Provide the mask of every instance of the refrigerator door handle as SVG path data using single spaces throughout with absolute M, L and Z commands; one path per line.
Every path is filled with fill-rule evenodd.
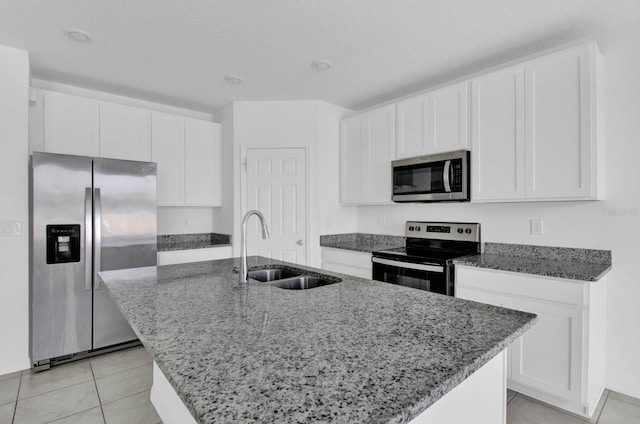
M 100 290 L 100 281 L 96 274 L 101 270 L 101 192 L 100 188 L 95 188 L 94 197 L 94 267 L 95 271 L 94 276 L 94 290 Z
M 85 187 L 85 208 L 84 212 L 85 218 L 85 226 L 84 230 L 85 240 L 85 290 L 89 292 L 92 288 L 92 279 L 93 275 L 92 258 L 93 231 L 92 212 L 92 191 L 91 187 Z

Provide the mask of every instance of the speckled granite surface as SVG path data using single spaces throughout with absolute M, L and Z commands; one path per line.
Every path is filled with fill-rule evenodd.
M 583 249 L 543 246 L 522 245 L 497 243 L 486 243 L 483 254 L 454 259 L 454 264 L 477 267 L 547 276 L 586 281 L 597 281 L 611 269 L 612 265 L 611 251 L 605 250 Z
M 238 277 L 231 269 L 239 264 L 238 258 L 215 261 L 102 272 L 101 276 L 112 296 L 138 336 L 199 423 L 228 422 L 327 423 L 406 423 L 423 411 L 516 339 L 536 321 L 534 315 L 385 283 L 322 271 L 327 274 L 344 278 L 343 282 L 307 290 L 284 290 L 251 279 L 247 289 L 238 289 Z M 248 265 L 284 264 L 264 258 L 251 257 Z
M 320 246 L 363 252 L 370 252 L 403 246 L 406 244 L 406 237 L 374 234 L 358 233 L 345 233 L 347 234 L 324 235 L 320 236 Z
M 157 235 L 157 247 L 159 252 L 160 251 L 185 250 L 206 248 L 223 246 L 231 244 L 231 235 L 212 233 L 197 233 L 195 234 Z

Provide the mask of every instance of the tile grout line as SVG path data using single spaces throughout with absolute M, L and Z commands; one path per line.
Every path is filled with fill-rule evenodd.
M 16 395 L 16 401 L 15 401 L 13 414 L 11 422 L 12 424 L 14 423 L 17 410 L 17 406 L 21 388 L 22 378 L 24 371 L 21 371 L 20 374 L 20 379 L 18 389 L 18 391 Z
M 95 373 L 94 376 L 94 380 L 101 379 L 115 375 L 131 371 L 148 365 L 152 365 L 153 363 L 152 361 L 147 363 L 130 368 L 119 371 L 101 376 L 102 377 L 95 377 Z
M 89 364 L 91 371 L 95 388 L 96 388 L 96 392 L 98 397 L 100 410 L 101 410 L 101 414 L 103 419 L 103 422 L 106 424 L 106 419 L 104 415 L 104 412 L 101 397 L 100 399 L 100 394 L 98 389 L 96 380 L 92 364 L 90 360 L 89 359 Z

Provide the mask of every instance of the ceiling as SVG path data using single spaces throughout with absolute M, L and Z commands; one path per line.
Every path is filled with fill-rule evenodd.
M 208 112 L 214 111 L 232 101 L 319 99 L 357 110 L 453 79 L 505 61 L 588 36 L 613 27 L 640 21 L 640 0 L 0 0 L 0 44 L 30 51 L 32 77 Z M 92 35 L 91 42 L 74 42 L 63 33 L 65 27 L 80 27 Z M 328 59 L 335 65 L 327 71 L 316 71 L 309 65 L 316 59 Z M 223 80 L 226 74 L 239 74 L 245 82 L 232 86 Z

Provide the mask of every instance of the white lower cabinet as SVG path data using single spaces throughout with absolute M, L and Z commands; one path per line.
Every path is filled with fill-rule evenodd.
M 351 251 L 326 247 L 322 247 L 322 259 L 321 268 L 327 270 L 342 273 L 368 279 L 372 279 L 372 272 L 371 253 Z
M 606 277 L 596 282 L 592 282 L 542 277 L 526 274 L 456 266 L 456 297 L 538 314 L 538 323 L 510 346 L 508 350 L 508 388 L 583 416 L 591 417 L 604 389 Z
M 157 260 L 158 266 L 185 263 L 205 261 L 232 258 L 232 246 L 223 246 L 221 247 L 215 247 L 199 249 L 180 250 L 170 251 L 162 251 L 157 253 Z

